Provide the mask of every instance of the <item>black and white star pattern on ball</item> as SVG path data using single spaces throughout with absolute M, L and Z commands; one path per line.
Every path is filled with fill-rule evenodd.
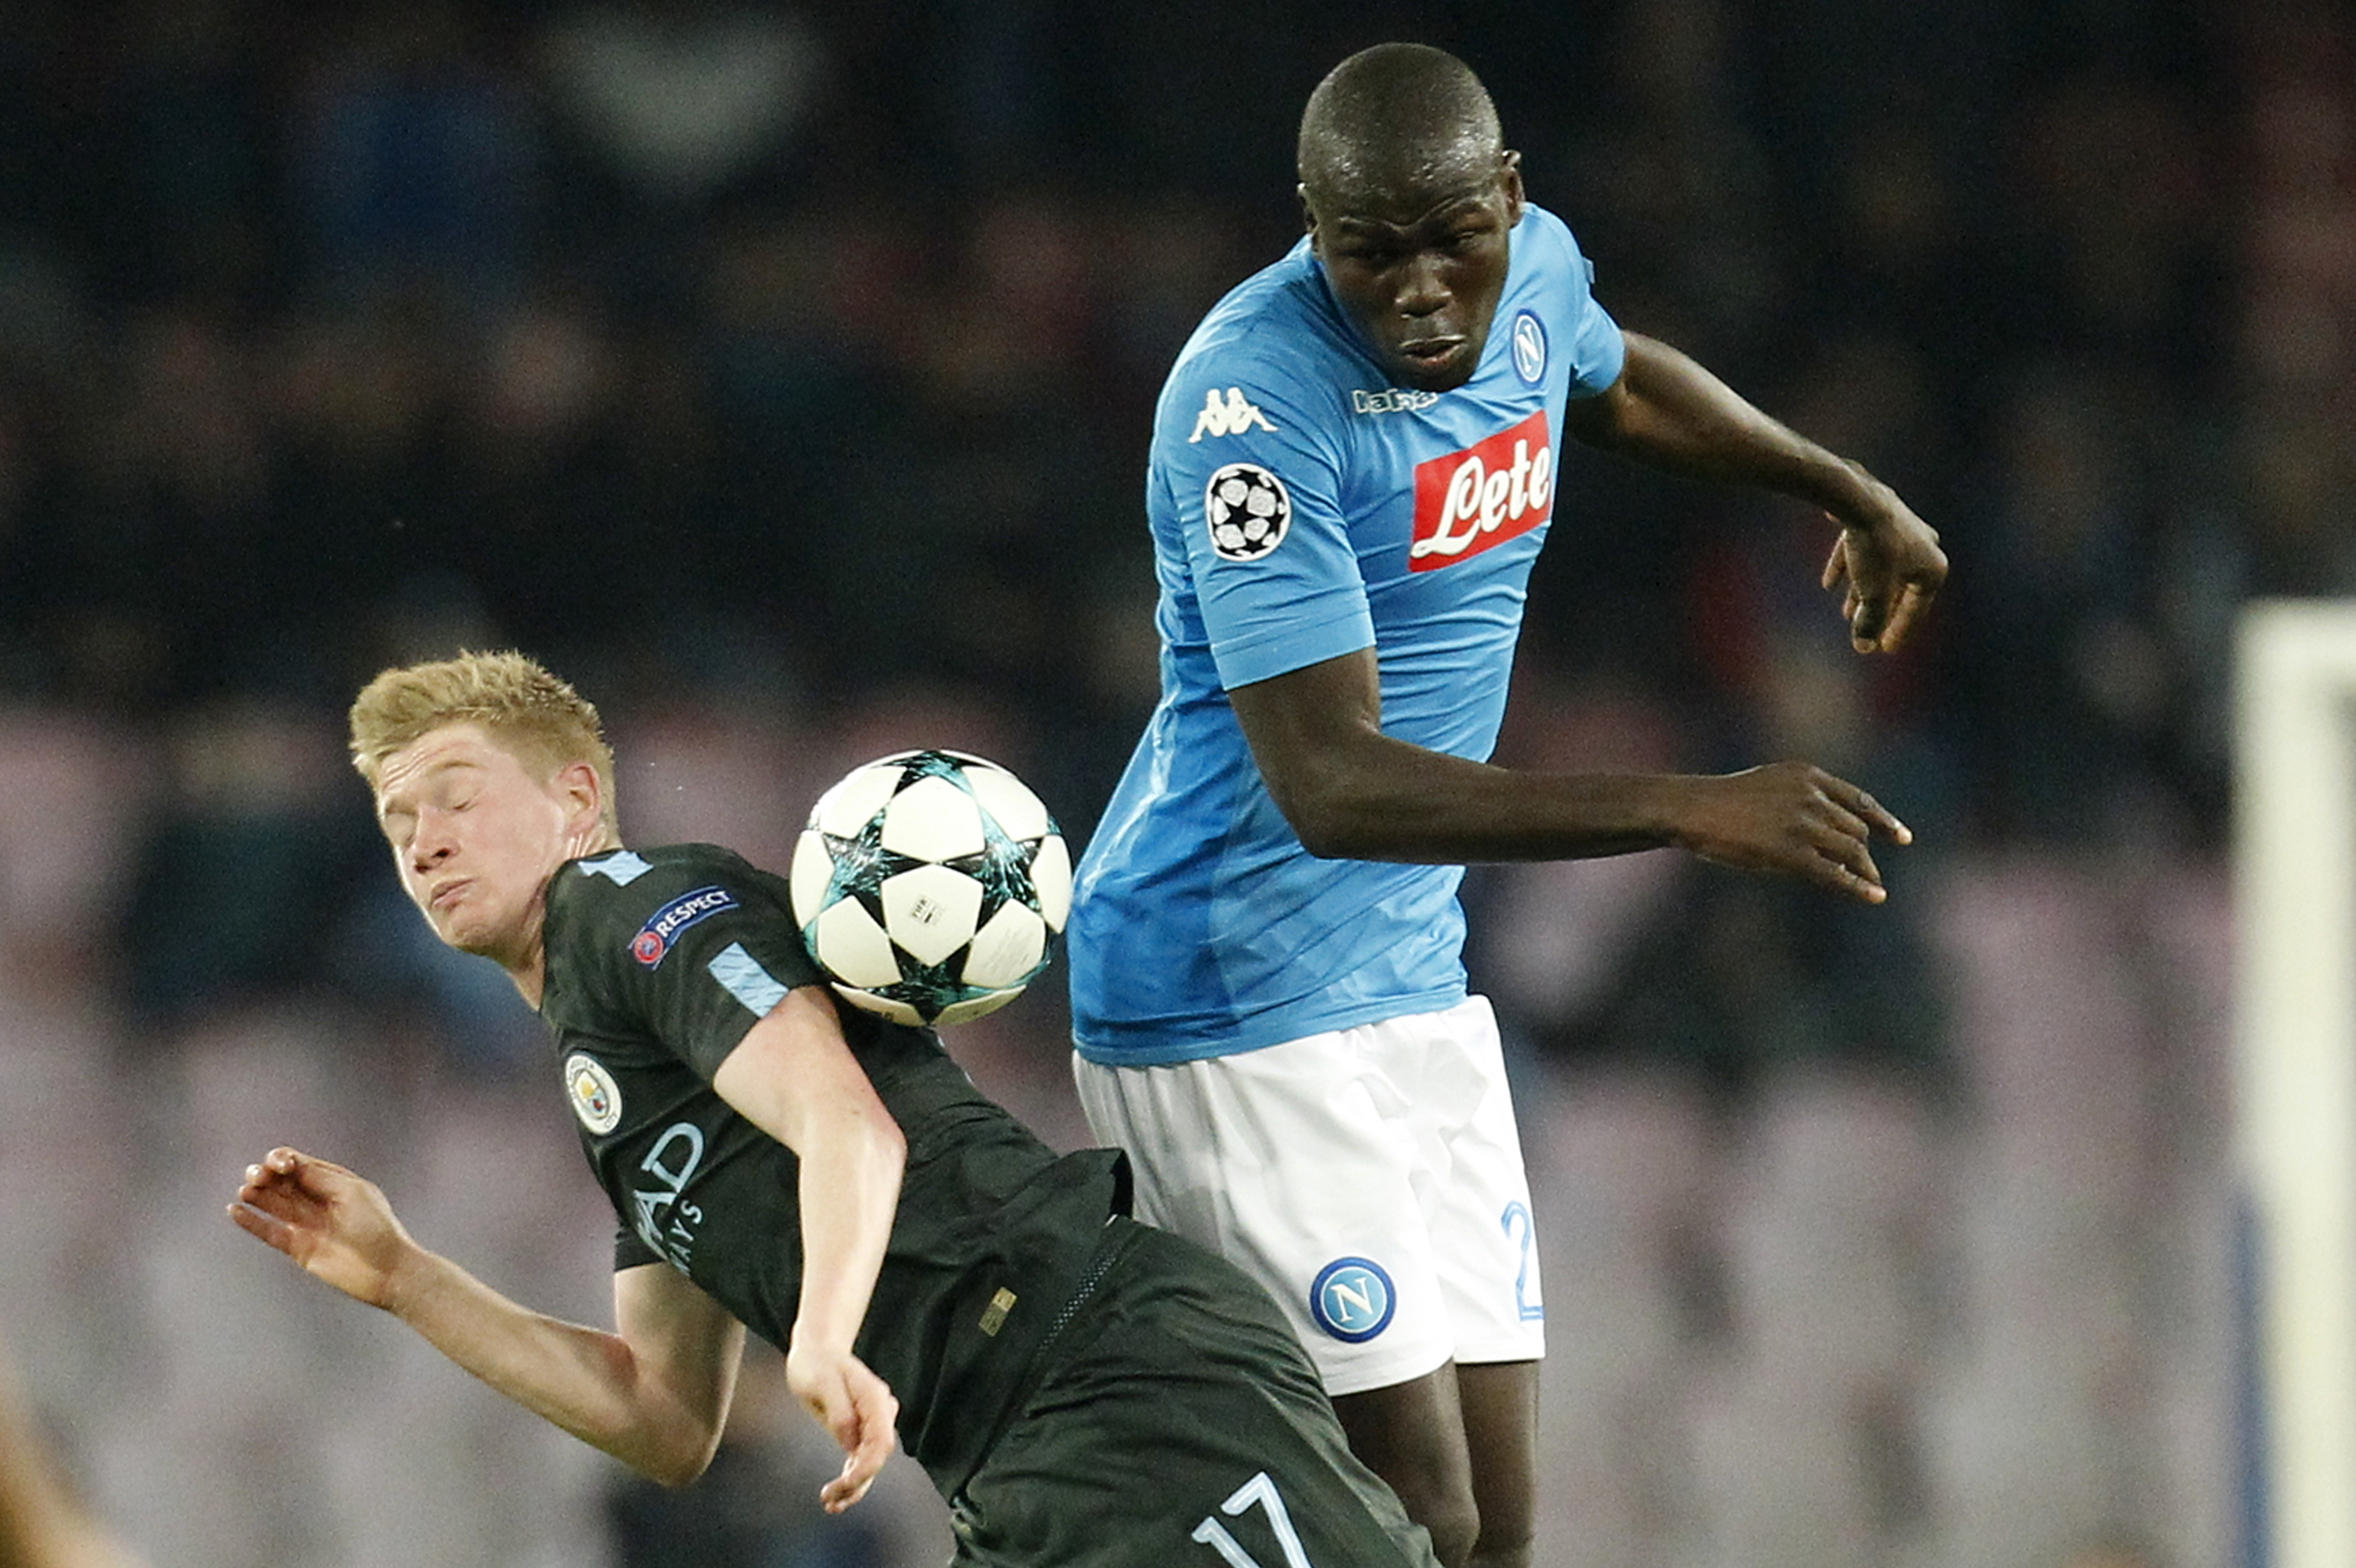
M 823 835 L 825 847 L 833 867 L 823 901 L 828 905 L 846 897 L 862 903 L 881 925 L 884 918 L 880 889 L 889 878 L 929 862 L 886 848 L 882 842 L 885 821 L 880 814 L 867 820 L 854 836 Z
M 1214 551 L 1225 560 L 1248 561 L 1261 558 L 1280 544 L 1289 529 L 1292 508 L 1288 490 L 1274 473 L 1256 464 L 1234 462 L 1215 471 L 1205 487 L 1205 517 Z
M 1043 968 L 1070 901 L 1069 852 L 1044 804 L 1007 769 L 961 752 L 901 752 L 856 768 L 820 797 L 798 841 L 789 880 L 791 900 L 808 950 L 848 1001 L 906 1023 L 949 1023 L 980 1016 L 1011 999 Z
M 1030 862 L 1038 842 L 1024 843 L 1009 837 L 986 811 L 980 815 L 986 837 L 985 847 L 979 854 L 941 862 L 970 876 L 984 889 L 984 898 L 977 923 L 985 925 L 1008 901 L 1027 901 L 1030 897 Z
M 1028 901 L 1030 895 L 1029 865 L 1039 840 L 1023 841 L 1010 837 L 988 810 L 982 807 L 966 772 L 969 760 L 956 754 L 935 751 L 918 754 L 905 764 L 900 791 L 923 778 L 945 778 L 977 803 L 976 816 L 984 837 L 983 848 L 972 855 L 947 859 L 937 862 L 971 876 L 984 889 L 984 898 L 976 923 L 985 925 L 1007 901 Z M 869 825 L 876 830 L 878 854 L 896 862 L 877 869 L 872 886 L 902 869 L 922 863 L 884 849 L 881 845 L 881 819 Z

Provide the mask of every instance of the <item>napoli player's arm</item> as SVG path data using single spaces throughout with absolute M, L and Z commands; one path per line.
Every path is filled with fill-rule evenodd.
M 1378 667 L 1369 647 L 1230 690 L 1229 699 L 1272 796 L 1310 852 L 1322 857 L 1445 864 L 1594 858 L 1671 846 L 1738 869 L 1786 873 L 1877 903 L 1887 894 L 1869 847 L 1874 833 L 1911 843 L 1912 831 L 1864 791 L 1812 765 L 1789 761 L 1725 775 L 1552 774 L 1511 770 L 1419 747 L 1382 732 Z
M 1567 430 L 1584 443 L 1689 477 L 1767 489 L 1818 506 L 1842 526 L 1824 571 L 1823 586 L 1845 588 L 1843 610 L 1855 648 L 1862 652 L 1895 650 L 1906 641 L 1946 578 L 1947 562 L 1935 533 L 1887 485 L 1853 461 L 1837 456 L 1766 415 L 1685 354 L 1655 339 L 1624 331 L 1625 365 L 1617 381 L 1596 396 L 1570 400 L 1564 414 Z
M 338 1165 L 282 1147 L 248 1169 L 230 1218 L 324 1282 L 364 1303 L 392 1313 L 463 1369 L 553 1424 L 665 1485 L 686 1485 L 709 1466 L 730 1403 L 744 1337 L 742 1325 L 667 1263 L 625 1269 L 615 1275 L 616 1332 L 565 1322 L 522 1307 L 412 1239 L 378 1187 Z
M 801 1291 L 786 1364 L 789 1385 L 847 1454 L 843 1470 L 821 1489 L 828 1510 L 840 1512 L 860 1500 L 896 1445 L 897 1401 L 886 1384 L 853 1353 L 889 1238 L 905 1161 L 905 1137 L 849 1050 L 831 998 L 822 987 L 804 986 L 789 990 L 722 1061 L 712 1083 L 721 1097 L 798 1156 L 803 1257 Z

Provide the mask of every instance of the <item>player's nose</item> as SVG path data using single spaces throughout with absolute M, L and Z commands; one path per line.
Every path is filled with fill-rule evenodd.
M 422 870 L 442 862 L 455 851 L 455 842 L 446 825 L 439 824 L 422 816 L 408 847 L 408 855 L 412 865 Z
M 1396 303 L 1400 315 L 1411 317 L 1427 316 L 1445 307 L 1453 296 L 1445 281 L 1440 258 L 1424 255 L 1411 259 L 1403 269 Z

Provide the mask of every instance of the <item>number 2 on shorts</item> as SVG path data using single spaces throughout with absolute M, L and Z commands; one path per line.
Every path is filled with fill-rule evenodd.
M 1256 1503 L 1265 1507 L 1285 1558 L 1286 1568 L 1313 1568 L 1272 1479 L 1265 1471 L 1256 1475 L 1221 1504 L 1223 1513 L 1237 1517 Z M 1212 1545 L 1231 1568 L 1263 1568 L 1215 1516 L 1206 1516 L 1193 1531 L 1192 1540 Z

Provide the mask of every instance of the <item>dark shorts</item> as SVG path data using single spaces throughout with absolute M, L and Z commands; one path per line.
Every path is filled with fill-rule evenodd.
M 1148 1226 L 1115 1220 L 1103 1276 L 1044 1353 L 1039 1381 L 952 1506 L 957 1564 L 1039 1568 L 1434 1568 L 1428 1538 L 1380 1480 L 1354 1458 L 1316 1375 L 1288 1324 L 1259 1285 L 1211 1253 Z

